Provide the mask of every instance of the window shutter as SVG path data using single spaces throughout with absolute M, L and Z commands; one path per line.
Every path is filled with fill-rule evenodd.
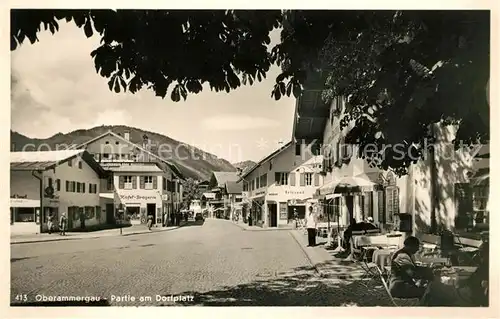
M 137 187 L 137 176 L 131 176 L 132 182 L 132 189 L 136 189 Z
M 61 181 L 62 180 L 58 179 L 56 181 L 56 190 L 59 191 L 61 190 Z
M 159 176 L 155 176 L 151 177 L 153 178 L 153 189 L 157 189 L 158 180 Z
M 300 186 L 305 186 L 305 175 L 304 173 L 300 173 L 300 182 L 299 180 Z
M 165 190 L 166 190 L 166 179 L 164 176 L 162 179 L 162 189 Z
M 276 172 L 275 175 L 275 179 L 276 185 L 280 186 L 279 185 L 281 184 L 280 180 L 281 174 Z
M 69 192 L 70 186 L 69 181 L 65 181 L 65 188 L 66 192 Z
M 139 183 L 140 183 L 139 187 L 140 189 L 144 189 L 145 187 L 145 177 L 143 176 L 139 176 Z
M 393 214 L 398 214 L 399 212 L 399 188 L 397 187 L 396 186 L 393 190 Z
M 378 222 L 383 224 L 386 223 L 385 214 L 385 206 L 384 201 L 385 197 L 384 195 L 384 191 L 378 191 Z
M 124 187 L 124 176 L 119 176 L 119 189 L 123 189 Z
M 291 186 L 295 186 L 296 184 L 296 174 L 295 172 L 291 172 L 290 175 L 290 184 Z
M 86 183 L 82 183 L 82 193 L 85 193 Z M 92 184 L 89 184 L 89 193 L 90 191 L 90 185 Z
M 319 186 L 320 182 L 319 179 L 319 174 L 314 173 L 313 176 L 314 174 L 314 186 Z

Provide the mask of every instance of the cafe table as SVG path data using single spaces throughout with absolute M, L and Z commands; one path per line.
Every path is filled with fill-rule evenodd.
M 391 258 L 393 254 L 397 249 L 396 247 L 391 247 L 387 248 L 384 248 L 375 250 L 373 253 L 372 258 L 372 262 L 378 266 L 382 271 L 386 271 L 386 267 L 390 267 L 390 264 Z

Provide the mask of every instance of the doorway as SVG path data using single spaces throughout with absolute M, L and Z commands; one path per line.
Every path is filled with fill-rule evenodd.
M 106 223 L 108 224 L 112 224 L 114 221 L 114 204 L 110 203 L 112 204 L 106 204 L 105 209 L 106 207 Z
M 156 219 L 155 215 L 156 209 L 156 204 L 154 203 L 148 203 L 146 209 L 147 213 L 147 217 L 149 217 L 151 215 L 153 218 L 153 224 L 156 224 Z
M 268 203 L 268 211 L 270 219 L 270 224 L 269 222 L 270 227 L 277 227 L 277 204 L 275 203 Z
M 348 220 L 348 224 L 350 224 L 352 219 L 354 216 L 354 197 L 351 195 L 347 195 L 349 196 L 345 196 L 346 205 L 347 211 Z

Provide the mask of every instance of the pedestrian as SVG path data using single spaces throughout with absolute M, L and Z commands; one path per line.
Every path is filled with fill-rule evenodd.
M 148 218 L 147 225 L 148 228 L 150 231 L 153 223 L 153 217 L 152 215 L 148 215 Z
M 53 218 L 52 212 L 50 212 L 48 217 L 47 218 L 48 233 L 51 234 L 53 229 L 53 222 L 54 216 Z
M 316 233 L 317 221 L 317 217 L 313 210 L 313 206 L 309 206 L 309 212 L 306 218 L 306 225 L 308 236 L 308 247 L 312 247 L 316 245 Z
M 67 220 L 66 213 L 64 212 L 62 212 L 59 223 L 60 233 L 61 236 L 65 236 L 66 235 L 65 231 L 66 231 L 67 224 Z
M 181 217 L 181 213 L 179 210 L 176 215 L 176 226 L 180 226 Z
M 168 223 L 168 215 L 166 211 L 164 214 L 163 222 L 163 226 L 166 227 L 167 227 Z
M 175 226 L 175 212 L 172 211 L 170 214 L 170 226 Z

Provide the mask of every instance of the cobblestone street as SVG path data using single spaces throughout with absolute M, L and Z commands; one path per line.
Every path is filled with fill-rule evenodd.
M 174 303 L 178 305 L 185 305 L 308 306 L 328 306 L 357 305 L 361 306 L 390 305 L 379 289 L 372 291 L 357 282 L 319 278 L 303 251 L 287 230 L 259 232 L 244 231 L 230 222 L 221 220 L 207 220 L 203 226 L 187 226 L 173 231 L 143 234 L 131 236 L 11 245 L 11 302 L 22 304 L 25 294 L 27 302 L 35 302 L 36 295 L 53 296 L 96 296 L 107 299 L 111 306 L 130 305 L 174 305 L 167 297 L 173 295 L 193 296 L 192 300 Z M 150 296 L 151 300 L 139 299 Z

